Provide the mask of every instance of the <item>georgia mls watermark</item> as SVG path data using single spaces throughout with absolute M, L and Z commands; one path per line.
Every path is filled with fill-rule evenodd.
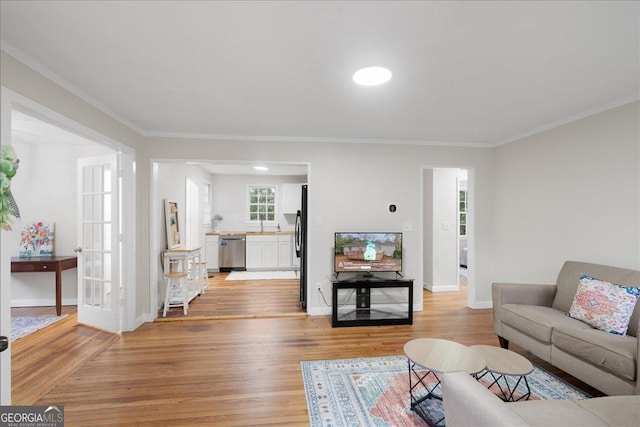
M 64 406 L 0 406 L 0 427 L 64 427 Z

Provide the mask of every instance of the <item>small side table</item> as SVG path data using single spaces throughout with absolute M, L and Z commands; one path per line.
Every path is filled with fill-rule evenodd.
M 56 300 L 56 312 L 59 317 L 61 315 L 62 301 L 62 271 L 69 269 L 77 268 L 77 258 L 74 254 L 73 256 L 48 256 L 26 257 L 11 257 L 11 273 L 26 272 L 55 272 Z
M 470 346 L 484 356 L 487 362 L 486 371 L 475 377 L 479 380 L 489 373 L 493 381 L 488 387 L 489 388 L 495 385 L 499 388 L 502 400 L 509 402 L 529 399 L 531 393 L 526 376 L 532 372 L 533 366 L 529 360 L 517 353 L 498 347 L 486 345 L 476 345 Z M 517 398 L 515 394 L 517 388 L 522 382 L 527 391 Z M 507 381 L 507 376 L 519 377 L 512 388 Z
M 444 416 L 434 421 L 430 415 L 430 411 L 420 405 L 430 399 L 442 400 L 442 396 L 439 390 L 440 380 L 439 374 L 454 371 L 464 371 L 472 375 L 477 374 L 485 369 L 486 362 L 483 356 L 473 348 L 448 340 L 432 338 L 420 338 L 407 342 L 404 347 L 404 352 L 408 359 L 409 377 L 409 391 L 411 403 L 411 409 L 431 426 L 440 425 L 444 420 Z M 431 386 L 427 383 L 428 376 L 434 376 L 435 384 Z

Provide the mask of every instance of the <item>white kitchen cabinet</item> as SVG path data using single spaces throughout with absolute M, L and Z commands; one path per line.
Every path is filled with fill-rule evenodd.
M 266 269 L 275 269 L 279 267 L 278 254 L 278 240 L 277 236 L 268 236 L 271 237 L 275 237 L 275 239 L 270 239 L 264 242 L 262 248 L 262 257 L 263 263 L 262 267 Z
M 246 266 L 247 270 L 266 269 L 273 269 L 278 267 L 278 236 L 274 235 L 246 235 Z
M 262 259 L 262 248 L 263 242 L 256 238 L 260 236 L 246 236 L 246 263 L 245 265 L 247 270 L 252 270 L 261 269 L 263 264 Z
M 282 185 L 282 214 L 296 214 L 298 210 L 300 210 L 302 190 L 301 189 L 303 184 L 299 183 L 286 183 Z
M 289 234 L 283 235 L 269 234 L 271 235 L 247 235 L 246 240 L 246 266 L 247 270 L 267 270 L 288 269 L 292 268 L 291 248 L 293 236 Z
M 288 235 L 279 235 L 278 238 L 278 267 L 283 268 L 288 268 L 292 267 L 292 236 Z
M 219 271 L 219 235 L 206 235 L 205 240 L 205 250 L 207 265 L 207 270 L 212 271 Z

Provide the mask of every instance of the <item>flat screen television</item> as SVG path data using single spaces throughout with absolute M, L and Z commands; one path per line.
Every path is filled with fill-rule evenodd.
M 368 275 L 377 272 L 394 272 L 398 273 L 402 271 L 402 232 L 335 232 L 334 269 L 336 274 L 347 272 Z

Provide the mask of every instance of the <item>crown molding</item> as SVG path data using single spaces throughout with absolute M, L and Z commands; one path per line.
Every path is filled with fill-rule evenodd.
M 17 48 L 4 40 L 0 40 L 0 49 L 17 60 L 55 83 L 108 116 L 145 137 L 147 133 L 142 129 L 118 114 L 83 91 L 34 59 L 27 55 Z
M 631 103 L 640 100 L 638 94 L 633 96 L 629 97 L 587 110 L 577 114 L 547 124 L 497 142 L 492 145 L 496 147 L 507 144 L 553 129 L 570 123 L 579 120 Z

